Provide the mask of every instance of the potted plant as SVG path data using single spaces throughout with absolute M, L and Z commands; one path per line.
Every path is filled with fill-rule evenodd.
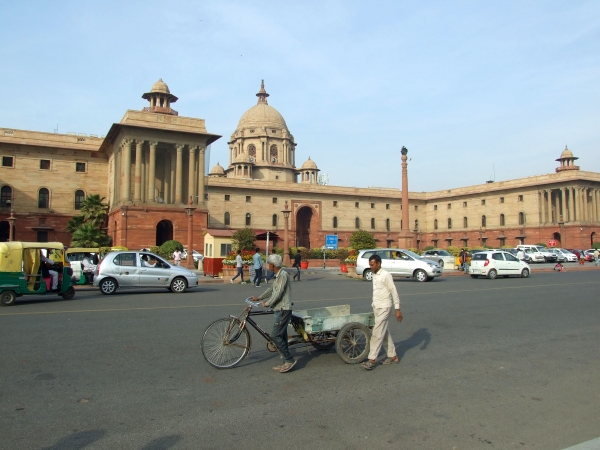
M 349 251 L 345 248 L 339 248 L 337 254 L 340 264 L 340 269 L 342 273 L 347 273 L 348 271 L 347 267 L 346 260 L 349 255 Z
M 310 249 L 302 247 L 303 248 L 299 248 L 301 257 L 301 269 L 305 270 L 307 269 L 309 264 L 308 261 L 311 255 L 311 253 Z

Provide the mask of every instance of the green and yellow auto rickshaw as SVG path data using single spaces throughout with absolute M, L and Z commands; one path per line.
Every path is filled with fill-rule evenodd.
M 17 297 L 28 295 L 46 295 L 50 294 L 59 295 L 68 300 L 73 299 L 75 292 L 71 281 L 72 271 L 66 258 L 63 244 L 58 242 L 44 243 L 12 242 L 2 242 L 0 246 L 0 305 L 5 306 L 13 305 Z M 58 272 L 58 287 L 55 292 L 50 289 L 51 280 L 48 276 L 48 269 Z M 48 259 L 52 261 L 53 265 L 49 267 L 42 260 L 42 250 L 46 251 Z

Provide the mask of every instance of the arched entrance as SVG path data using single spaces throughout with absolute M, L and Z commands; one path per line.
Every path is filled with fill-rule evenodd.
M 561 239 L 561 235 L 559 232 L 555 232 L 553 233 L 553 237 L 552 239 L 556 241 L 556 247 L 562 247 Z
M 165 242 L 173 239 L 173 226 L 171 221 L 167 220 L 161 220 L 156 227 L 156 246 L 161 246 Z
M 311 223 L 313 212 L 310 207 L 305 206 L 299 209 L 296 218 L 296 246 L 301 247 L 311 248 L 310 239 Z
M 10 226 L 8 221 L 1 221 L 0 224 L 0 242 L 8 242 L 9 238 L 9 236 Z

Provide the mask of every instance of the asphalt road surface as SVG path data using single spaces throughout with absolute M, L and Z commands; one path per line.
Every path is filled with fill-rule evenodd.
M 161 291 L 120 291 L 114 296 L 103 296 L 96 291 L 79 291 L 72 301 L 28 298 L 0 311 L 0 449 L 352 449 L 357 448 L 434 449 L 562 449 L 600 436 L 600 279 L 598 271 L 534 274 L 528 279 L 479 279 L 448 277 L 425 283 L 402 279 L 395 281 L 401 296 L 404 322 L 390 326 L 401 362 L 391 366 L 380 366 L 369 372 L 356 365 L 345 364 L 335 353 L 302 346 L 292 350 L 299 363 L 286 375 L 270 370 L 281 361 L 276 353 L 267 352 L 264 340 L 254 331 L 252 352 L 238 367 L 218 371 L 205 362 L 200 351 L 201 334 L 214 319 L 241 312 L 244 298 L 263 291 L 251 285 L 204 285 L 182 295 Z M 308 270 L 301 283 L 293 283 L 293 299 L 296 309 L 347 304 L 356 312 L 370 311 L 371 284 L 345 276 Z M 272 315 L 259 321 L 270 330 Z

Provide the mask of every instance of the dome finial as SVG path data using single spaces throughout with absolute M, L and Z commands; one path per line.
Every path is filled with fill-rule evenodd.
M 261 80 L 261 87 L 259 91 L 260 92 L 255 95 L 259 98 L 258 100 L 258 104 L 263 103 L 268 105 L 267 98 L 269 95 L 266 91 L 264 87 L 264 80 Z

